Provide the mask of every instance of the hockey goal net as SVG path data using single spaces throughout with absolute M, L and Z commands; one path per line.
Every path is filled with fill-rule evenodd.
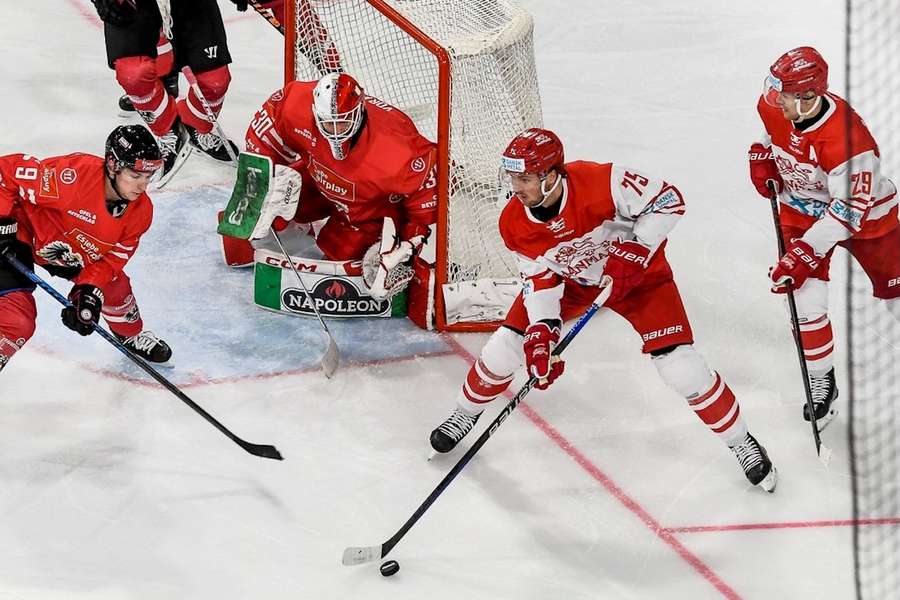
M 900 326 L 890 314 L 884 302 L 873 298 L 869 278 L 848 254 L 847 317 L 849 380 L 849 435 L 853 490 L 855 582 L 858 600 L 874 600 L 900 597 L 900 367 Z M 900 46 L 900 17 L 895 0 L 847 0 L 847 41 L 846 98 L 868 125 L 880 148 L 882 173 L 900 184 Z
M 435 276 L 435 318 L 438 329 L 481 330 L 502 319 L 518 288 L 517 271 L 512 255 L 504 248 L 498 229 L 498 218 L 506 199 L 500 193 L 498 181 L 499 155 L 509 140 L 524 129 L 541 125 L 541 110 L 533 52 L 531 15 L 510 0 L 287 0 L 285 80 L 314 80 L 327 71 L 344 70 L 359 81 L 367 93 L 401 109 L 413 119 L 422 135 L 438 143 L 439 159 L 438 187 L 440 215 L 434 242 Z

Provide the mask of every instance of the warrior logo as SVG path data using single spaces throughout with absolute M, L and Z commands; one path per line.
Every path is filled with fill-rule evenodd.
M 54 240 L 39 249 L 36 253 L 39 257 L 52 264 L 69 267 L 84 268 L 84 260 L 81 254 L 74 252 L 69 244 L 60 240 Z

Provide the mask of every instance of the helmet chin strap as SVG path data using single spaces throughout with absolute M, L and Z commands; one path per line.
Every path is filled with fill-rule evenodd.
M 557 171 L 557 176 L 555 181 L 550 189 L 545 189 L 545 187 L 547 178 L 546 174 L 541 180 L 541 186 L 540 190 L 542 194 L 543 198 L 542 202 L 537 206 L 544 207 L 550 196 L 558 187 L 563 177 Z
M 822 97 L 820 96 L 816 96 L 816 100 L 810 110 L 805 112 L 801 110 L 801 106 L 802 98 L 795 98 L 794 103 L 795 103 L 795 107 L 799 116 L 795 121 L 796 122 L 804 120 L 810 117 L 818 110 L 821 105 Z

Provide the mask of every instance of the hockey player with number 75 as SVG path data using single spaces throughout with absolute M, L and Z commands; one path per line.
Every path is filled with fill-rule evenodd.
M 449 452 L 472 428 L 487 405 L 507 389 L 523 359 L 528 373 L 538 378 L 537 388 L 545 389 L 564 373 L 564 362 L 552 356 L 563 322 L 578 316 L 597 298 L 604 275 L 612 278 L 612 292 L 603 306 L 625 318 L 643 340 L 643 353 L 648 355 L 664 382 L 685 399 L 698 418 L 732 450 L 749 481 L 772 493 L 778 475 L 764 448 L 749 432 L 736 397 L 719 373 L 712 371 L 694 346 L 690 324 L 665 254 L 666 237 L 685 211 L 681 192 L 670 183 L 615 164 L 580 161 L 565 163 L 562 143 L 552 131 L 530 128 L 513 139 L 502 154 L 502 169 L 509 178 L 513 194 L 500 216 L 499 230 L 506 246 L 516 257 L 525 286 L 499 329 L 491 336 L 465 379 L 452 415 L 432 432 L 430 441 L 435 452 Z
M 123 269 L 137 249 L 141 237 L 152 223 L 152 204 L 145 191 L 151 178 L 163 165 L 161 152 L 152 134 L 143 126 L 129 125 L 115 128 L 107 138 L 105 157 L 77 153 L 40 160 L 27 154 L 0 155 L 0 370 L 34 333 L 37 310 L 33 295 L 36 286 L 3 258 L 9 254 L 31 269 L 36 263 L 52 275 L 71 280 L 74 284 L 68 296 L 73 306 L 64 308 L 61 316 L 64 325 L 82 335 L 90 335 L 102 315 L 115 335 L 133 353 L 151 362 L 165 362 L 172 356 L 170 347 L 151 332 L 143 330 L 143 322 L 128 278 Z
M 830 260 L 835 246 L 842 246 L 853 256 L 871 280 L 875 297 L 884 300 L 889 311 L 900 321 L 900 229 L 896 186 L 882 174 L 879 148 L 862 119 L 845 100 L 827 90 L 828 65 L 813 47 L 798 47 L 785 53 L 773 63 L 756 107 L 765 129 L 762 141 L 752 145 L 749 152 L 750 177 L 759 194 L 769 199 L 776 192 L 780 207 L 780 233 L 787 249 L 769 274 L 773 293 L 785 294 L 789 283 L 793 288 L 810 393 L 818 428 L 823 429 L 835 415 L 833 403 L 838 395 L 834 371 L 834 341 L 828 313 L 828 285 Z M 804 404 L 803 418 L 811 420 Z

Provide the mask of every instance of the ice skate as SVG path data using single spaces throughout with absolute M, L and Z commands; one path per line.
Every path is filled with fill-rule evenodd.
M 453 412 L 442 424 L 432 431 L 430 438 L 430 444 L 434 451 L 429 458 L 433 457 L 437 453 L 447 453 L 453 450 L 462 438 L 469 433 L 480 417 L 480 414 L 473 416 L 463 412 L 459 407 L 455 407 Z
M 190 137 L 178 118 L 169 131 L 158 138 L 158 142 L 163 155 L 164 163 L 156 182 L 158 188 L 165 186 L 178 171 L 187 159 L 193 147 L 188 141 Z
M 190 139 L 191 144 L 202 151 L 210 157 L 223 162 L 230 162 L 232 160 L 225 143 L 230 145 L 235 157 L 239 154 L 239 150 L 235 143 L 230 140 L 222 138 L 214 131 L 204 134 L 190 126 L 186 126 Z
M 130 118 L 136 114 L 136 110 L 133 104 L 128 96 L 123 94 L 118 100 L 119 117 L 124 118 Z
M 134 354 L 151 363 L 165 363 L 172 357 L 172 349 L 162 340 L 150 331 L 145 330 L 137 335 L 128 338 L 115 334 L 119 341 Z
M 751 434 L 747 433 L 746 438 L 739 444 L 730 448 L 736 456 L 747 478 L 752 484 L 760 487 L 770 493 L 774 492 L 777 482 L 777 471 L 769 458 L 765 449 Z
M 837 414 L 837 411 L 833 404 L 838 396 L 838 392 L 835 380 L 834 370 L 833 368 L 824 375 L 820 376 L 809 375 L 809 381 L 817 427 L 820 434 L 828 426 Z M 805 402 L 802 411 L 804 420 L 810 421 L 809 410 Z

